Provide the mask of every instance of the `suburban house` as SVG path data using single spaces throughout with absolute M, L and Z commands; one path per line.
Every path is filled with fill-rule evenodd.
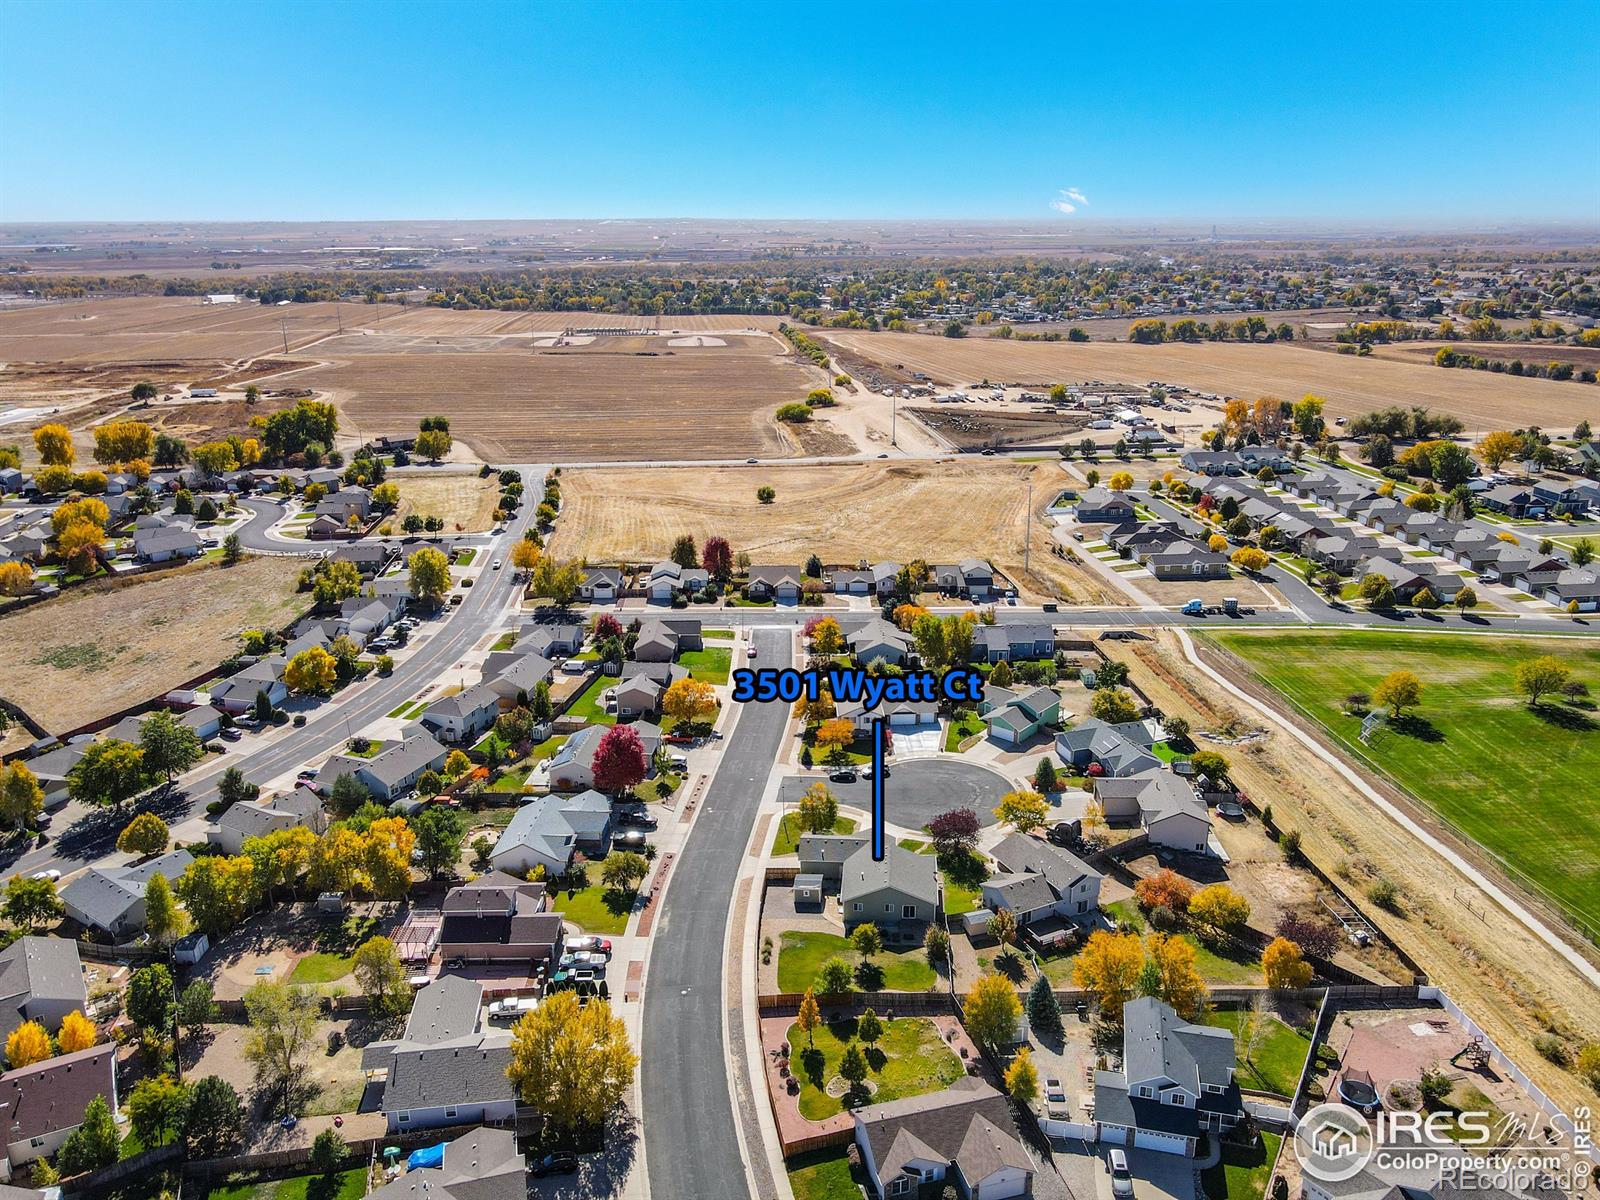
M 37 1020 L 53 1033 L 68 1013 L 86 1008 L 86 989 L 77 944 L 69 939 L 24 935 L 0 952 L 0 1039 L 8 1038 L 18 1026 L 29 1020 Z
M 26 761 L 27 767 L 35 776 L 44 794 L 43 808 L 47 811 L 55 811 L 69 801 L 69 775 L 94 739 L 85 735 L 64 745 L 58 746 Z
M 579 791 L 594 787 L 593 759 L 605 730 L 603 726 L 591 725 L 568 738 L 550 760 L 549 774 L 550 788 L 560 791 Z
M 1067 850 L 1022 833 L 1012 833 L 996 846 L 990 855 L 1004 870 L 982 883 L 983 906 L 995 912 L 1004 907 L 1012 911 L 1021 926 L 1057 917 L 1077 921 L 1098 911 L 1102 875 Z
M 894 592 L 897 577 L 902 566 L 894 562 L 882 562 L 866 568 L 834 571 L 831 577 L 832 590 L 838 594 L 888 596 Z
M 178 528 L 156 528 L 135 534 L 133 541 L 134 558 L 141 563 L 158 563 L 195 558 L 204 550 L 205 544 L 200 537 L 191 531 Z
M 1085 774 L 1092 767 L 1097 765 L 1105 776 L 1129 776 L 1160 768 L 1161 762 L 1150 750 L 1163 737 L 1152 720 L 1110 724 L 1089 716 L 1074 728 L 1057 733 L 1055 741 L 1057 753 L 1064 763 Z
M 265 800 L 243 801 L 233 804 L 218 816 L 213 827 L 207 831 L 207 841 L 228 855 L 237 855 L 246 839 L 260 837 L 279 831 L 303 826 L 319 836 L 326 830 L 328 822 L 321 798 L 303 785 L 286 794 Z
M 912 639 L 895 625 L 876 616 L 840 619 L 839 623 L 851 655 L 857 664 L 865 666 L 877 658 L 889 665 L 900 665 L 912 651 Z
M 1165 769 L 1151 769 L 1135 775 L 1117 776 L 1108 774 L 1093 780 L 1094 794 L 1108 820 L 1137 820 L 1153 844 L 1175 850 L 1202 854 L 1207 852 L 1211 830 L 1211 819 L 1206 804 L 1195 792 L 1194 786 L 1185 779 Z
M 1368 576 L 1377 575 L 1389 580 L 1396 597 L 1403 602 L 1411 602 L 1426 588 L 1439 600 L 1447 601 L 1455 596 L 1465 584 L 1461 577 L 1453 573 L 1439 574 L 1425 567 L 1414 569 L 1406 564 L 1414 560 L 1395 561 L 1387 558 L 1375 558 L 1363 563 L 1357 572 L 1363 580 Z
M 535 624 L 524 626 L 512 650 L 522 654 L 534 653 L 548 659 L 564 658 L 578 653 L 582 648 L 585 638 L 583 627 L 577 623 Z
M 1033 1188 L 1033 1160 L 1018 1137 L 1004 1095 L 978 1078 L 965 1076 L 945 1090 L 861 1108 L 854 1113 L 855 1139 L 873 1196 L 880 1200 L 924 1195 L 923 1187 L 951 1182 L 962 1196 L 986 1199 L 1031 1196 Z
M 988 599 L 996 589 L 993 569 L 987 562 L 976 558 L 967 558 L 956 564 L 942 564 L 932 568 L 933 585 L 939 592 L 950 595 L 964 596 L 974 600 Z
M 210 703 L 228 713 L 237 714 L 247 711 L 255 704 L 257 693 L 265 692 L 274 707 L 281 705 L 288 698 L 288 690 L 282 679 L 288 659 L 281 655 L 272 655 L 263 658 L 210 687 Z
M 445 896 L 439 946 L 446 960 L 458 958 L 468 962 L 514 963 L 526 968 L 531 976 L 543 970 L 558 956 L 564 941 L 562 918 L 548 910 L 545 884 L 522 881 L 501 871 L 492 871 L 467 884 L 451 889 Z
M 575 852 L 602 857 L 609 847 L 612 829 L 612 807 L 608 798 L 596 791 L 590 790 L 572 796 L 550 793 L 521 806 L 500 836 L 489 858 L 495 871 L 524 874 L 541 865 L 549 877 L 561 875 L 568 867 Z
M 392 801 L 405 795 L 414 788 L 421 775 L 428 770 L 439 771 L 443 766 L 448 752 L 429 732 L 413 732 L 369 758 L 347 753 L 336 754 L 320 768 L 317 778 L 318 785 L 326 794 L 340 775 L 351 775 L 380 801 Z
M 1096 486 L 1084 490 L 1075 509 L 1076 519 L 1081 523 L 1117 523 L 1133 519 L 1137 516 L 1134 502 L 1121 492 L 1114 492 L 1104 487 Z
M 631 658 L 641 662 L 672 662 L 680 652 L 704 649 L 701 621 L 697 618 L 659 618 L 651 617 L 641 621 Z
M 989 736 L 997 741 L 1010 744 L 1021 743 L 1060 724 L 1060 697 L 1053 687 L 1037 687 L 1024 691 L 1012 690 L 990 685 L 985 687 L 985 698 L 979 705 L 979 714 L 988 726 Z
M 428 705 L 419 718 L 421 724 L 437 736 L 448 742 L 458 743 L 473 739 L 490 728 L 499 714 L 501 696 L 498 690 L 487 682 L 481 681 L 457 693 L 434 701 Z
M 844 863 L 864 842 L 859 836 L 830 834 L 802 834 L 797 846 L 801 874 L 818 876 L 825 884 L 841 884 Z
M 331 562 L 349 562 L 355 565 L 364 578 L 373 578 L 387 566 L 394 553 L 390 543 L 366 541 L 358 541 L 345 544 L 335 549 L 327 556 Z
M 525 1200 L 528 1190 L 526 1157 L 518 1150 L 516 1132 L 509 1129 L 477 1128 L 430 1152 L 417 1152 L 405 1173 L 368 1194 L 368 1200 Z
M 782 603 L 796 603 L 800 598 L 804 578 L 802 568 L 795 566 L 752 566 L 749 570 L 746 592 L 750 599 L 759 601 L 772 600 Z
M 484 663 L 482 684 L 491 690 L 499 700 L 502 708 L 513 707 L 525 697 L 530 697 L 541 682 L 548 682 L 553 676 L 555 664 L 541 655 L 532 652 L 522 653 L 509 651 L 490 654 Z
M 709 582 L 709 573 L 702 569 L 694 567 L 684 568 L 671 561 L 661 561 L 652 568 L 645 585 L 646 594 L 652 601 L 669 602 L 678 594 L 695 592 L 704 589 Z
M 1301 546 L 1305 556 L 1313 562 L 1339 574 L 1350 574 L 1363 562 L 1383 555 L 1381 544 L 1376 539 L 1342 534 L 1333 534 L 1306 538 Z M 1402 553 L 1396 550 L 1395 555 Z
M 1586 569 L 1570 569 L 1561 572 L 1545 587 L 1541 598 L 1563 609 L 1575 606 L 1575 611 L 1590 612 L 1600 610 L 1600 573 Z
M 82 1122 L 87 1106 L 97 1097 L 104 1097 L 115 1119 L 118 1108 L 116 1081 L 116 1042 L 107 1043 L 51 1058 L 0 1075 L 0 1110 L 5 1111 L 6 1157 L 0 1178 L 9 1179 L 13 1168 L 53 1155 Z
M 1124 1005 L 1123 1070 L 1095 1072 L 1095 1119 L 1100 1143 L 1195 1157 L 1203 1130 L 1218 1133 L 1232 1128 L 1244 1115 L 1239 1087 L 1234 1079 L 1235 1047 L 1231 1030 L 1185 1023 L 1170 1006 L 1152 997 L 1139 997 Z
M 397 1040 L 370 1043 L 362 1049 L 362 1068 L 369 1082 L 383 1081 L 381 1106 L 390 1133 L 508 1119 L 516 1116 L 516 1095 L 505 1072 L 510 1060 L 510 1031 L 484 1031 L 482 1024 L 482 985 L 460 976 L 444 975 L 417 991 L 403 1036 Z
M 580 598 L 591 603 L 610 603 L 618 600 L 623 588 L 623 574 L 620 568 L 612 567 L 591 567 L 586 569 L 579 585 L 578 592 Z
M 1183 541 L 1169 546 L 1146 557 L 1144 565 L 1158 579 L 1209 579 L 1230 578 L 1231 572 L 1227 557 L 1191 541 Z
M 881 718 L 892 728 L 936 724 L 939 718 L 937 700 L 909 700 L 905 701 L 885 701 L 876 708 L 868 710 L 864 701 L 851 701 L 838 704 L 835 711 L 836 717 L 850 720 L 858 737 L 870 737 L 874 719 Z
M 1048 624 L 996 624 L 978 626 L 973 632 L 971 656 L 974 661 L 994 663 L 1001 661 L 1013 662 L 1054 658 L 1056 644 L 1054 629 Z
M 1474 499 L 1478 506 L 1518 519 L 1542 517 L 1547 515 L 1549 506 L 1536 495 L 1534 488 L 1511 484 L 1502 484 L 1478 493 Z
M 1217 476 L 1226 474 L 1239 475 L 1243 469 L 1238 455 L 1228 451 L 1187 450 L 1180 457 L 1180 462 L 1185 470 L 1196 472 L 1209 476 Z
M 940 898 L 940 882 L 934 856 L 918 854 L 893 842 L 887 843 L 883 861 L 873 860 L 869 841 L 864 838 L 842 865 L 840 887 L 840 901 L 846 932 L 863 923 L 876 923 L 886 940 L 921 942 L 928 924 L 937 916 Z
M 159 874 L 173 885 L 194 859 L 188 850 L 178 849 L 135 864 L 121 866 L 95 865 L 62 886 L 59 893 L 67 915 L 88 929 L 98 930 L 116 939 L 137 934 L 145 928 L 146 892 L 150 879 Z

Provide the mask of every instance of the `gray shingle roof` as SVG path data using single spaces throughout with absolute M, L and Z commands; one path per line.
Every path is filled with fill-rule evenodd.
M 887 1181 L 897 1177 L 908 1163 L 918 1159 L 939 1163 L 956 1163 L 970 1188 L 999 1170 L 1010 1168 L 1032 1173 L 1033 1162 L 1016 1134 L 1005 1099 L 991 1086 L 973 1077 L 963 1077 L 946 1090 L 862 1108 L 855 1115 L 857 1128 L 865 1133 L 880 1180 Z
M 482 1104 L 513 1099 L 515 1092 L 506 1072 L 511 1060 L 511 1033 L 497 1032 L 455 1039 L 426 1046 L 398 1045 L 391 1059 L 383 1100 L 384 1112 L 465 1104 Z
M 0 1038 L 6 1037 L 28 1017 L 25 1010 L 33 1000 L 45 1000 L 79 1009 L 84 1008 L 86 997 L 82 968 L 76 943 L 63 938 L 23 936 L 0 952 Z
M 936 904 L 939 892 L 938 872 L 934 858 L 929 855 L 921 855 L 889 841 L 885 848 L 885 858 L 880 862 L 872 859 L 870 844 L 864 843 L 845 860 L 842 871 L 840 899 L 844 904 L 882 890 L 891 888 L 905 895 L 932 905 Z

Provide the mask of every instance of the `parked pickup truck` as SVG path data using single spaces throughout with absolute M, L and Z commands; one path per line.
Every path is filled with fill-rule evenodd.
M 526 998 L 509 998 L 491 1002 L 488 1008 L 488 1019 L 492 1022 L 501 1022 L 514 1023 L 538 1006 L 537 998 L 528 997 Z

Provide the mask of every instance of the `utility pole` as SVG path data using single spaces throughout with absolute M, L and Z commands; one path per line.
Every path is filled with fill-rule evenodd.
M 288 346 L 286 328 L 286 320 L 280 318 L 280 327 L 283 339 L 284 353 L 288 354 Z
M 892 409 L 891 444 L 897 446 L 897 416 L 898 396 L 891 395 Z

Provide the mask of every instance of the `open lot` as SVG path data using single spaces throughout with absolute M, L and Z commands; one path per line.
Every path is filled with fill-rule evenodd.
M 298 385 L 328 391 L 346 415 L 343 432 L 359 437 L 414 429 L 420 418 L 437 412 L 451 417 L 453 435 L 490 461 L 577 461 L 785 454 L 791 451 L 772 416 L 778 404 L 800 400 L 824 379 L 821 372 L 784 351 L 775 339 L 766 336 L 724 339 L 726 346 L 674 348 L 653 337 L 604 339 L 617 349 L 606 352 L 514 349 L 439 350 L 416 344 L 394 352 L 354 354 L 293 376 Z
M 832 340 L 867 358 L 924 372 L 949 385 L 961 386 L 983 378 L 1039 385 L 1097 380 L 1142 384 L 1156 379 L 1213 393 L 1253 398 L 1265 394 L 1293 400 L 1310 391 L 1326 398 L 1328 416 L 1353 415 L 1397 403 L 1420 405 L 1459 416 L 1470 430 L 1521 427 L 1533 413 L 1545 427 L 1560 429 L 1595 414 L 1596 392 L 1579 384 L 1462 370 L 1451 371 L 1377 355 L 1362 359 L 1295 344 L 1198 343 L 1151 346 L 1127 343 L 1020 343 L 995 339 L 956 339 L 898 334 L 842 331 L 829 333 Z M 1541 357 L 1561 357 L 1539 350 Z
M 1260 679 L 1282 693 L 1345 748 L 1389 775 L 1418 799 L 1572 913 L 1600 926 L 1600 790 L 1600 724 L 1590 712 L 1552 700 L 1535 710 L 1516 696 L 1512 679 L 1515 664 L 1547 653 L 1560 657 L 1590 686 L 1600 686 L 1600 649 L 1571 641 L 1371 633 L 1366 631 L 1334 633 L 1217 634 L 1213 640 L 1248 663 Z M 1344 715 L 1341 701 L 1354 692 L 1369 692 L 1388 671 L 1402 668 L 1414 671 L 1424 684 L 1422 704 L 1365 747 L 1359 741 L 1361 717 Z
M 398 528 L 407 515 L 414 513 L 424 516 L 434 515 L 444 519 L 446 529 L 462 532 L 479 532 L 490 528 L 500 492 L 496 480 L 480 478 L 476 472 L 425 475 L 395 474 L 388 478 L 399 487 L 400 501 L 389 523 Z
M 9 699 L 52 732 L 70 729 L 161 694 L 205 671 L 238 650 L 237 635 L 248 627 L 276 628 L 288 623 L 305 605 L 295 590 L 301 564 L 291 558 L 248 558 L 231 568 L 210 564 L 74 587 L 61 597 L 0 618 L 0 688 Z
M 724 535 L 736 551 L 748 551 L 756 564 L 802 562 L 813 551 L 829 564 L 854 564 L 861 559 L 946 562 L 972 555 L 985 557 L 1029 591 L 1087 602 L 1122 603 L 1090 569 L 1051 556 L 1043 520 L 1034 515 L 1030 574 L 1021 572 L 1030 493 L 1035 510 L 1042 511 L 1060 489 L 1064 477 L 1055 464 L 1028 464 L 978 459 L 909 464 L 577 470 L 563 474 L 564 514 L 550 552 L 591 562 L 656 561 L 666 555 L 678 534 L 689 533 L 701 544 L 707 536 Z M 754 491 L 766 483 L 778 492 L 772 505 L 759 504 Z

